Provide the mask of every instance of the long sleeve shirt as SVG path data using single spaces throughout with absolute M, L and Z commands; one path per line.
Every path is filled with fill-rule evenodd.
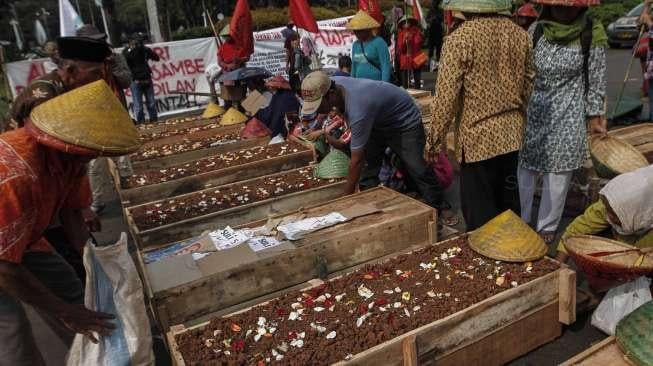
M 469 162 L 482 161 L 520 149 L 526 117 L 526 109 L 532 90 L 535 73 L 532 57 L 532 43 L 528 34 L 508 18 L 496 16 L 473 18 L 464 22 L 445 40 L 432 107 L 432 123 L 427 128 L 427 152 L 438 153 L 446 142 L 446 134 L 455 125 L 457 161 L 464 161 Z
M 605 205 L 599 200 L 586 209 L 584 213 L 576 218 L 566 229 L 558 246 L 558 251 L 566 253 L 567 251 L 564 245 L 564 239 L 573 235 L 597 235 L 603 233 L 608 230 L 611 230 L 611 226 L 607 219 L 607 213 Z M 640 248 L 653 247 L 653 230 L 641 236 L 621 236 L 613 231 L 614 239 Z
M 361 78 L 390 82 L 392 68 L 388 46 L 383 39 L 377 36 L 366 42 L 356 41 L 352 46 L 352 77 L 357 78 Z

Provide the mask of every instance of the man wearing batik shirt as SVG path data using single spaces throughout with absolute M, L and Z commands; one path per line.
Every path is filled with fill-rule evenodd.
M 22 303 L 28 304 L 35 308 L 66 343 L 71 342 L 73 333 L 80 333 L 95 339 L 93 332 L 103 335 L 109 334 L 114 327 L 110 322 L 112 316 L 86 309 L 83 305 L 82 286 L 73 270 L 50 246 L 42 235 L 59 210 L 64 208 L 75 209 L 87 207 L 90 202 L 89 189 L 84 189 L 86 162 L 100 155 L 124 155 L 139 149 L 138 134 L 125 110 L 104 81 L 96 81 L 49 100 L 34 108 L 23 127 L 0 135 L 0 251 L 0 345 L 0 360 L 6 365 L 40 365 L 44 362 L 36 346 Z M 85 238 L 83 221 L 68 229 L 79 238 Z M 74 242 L 80 249 L 85 243 Z
M 526 108 L 532 89 L 535 72 L 532 60 L 532 45 L 529 35 L 508 17 L 497 14 L 511 9 L 512 0 L 450 0 L 444 5 L 445 10 L 457 12 L 457 17 L 464 20 L 445 40 L 432 109 L 433 117 L 427 135 L 426 158 L 432 162 L 444 147 L 447 132 L 454 126 L 457 137 L 456 156 L 461 165 L 460 189 L 462 208 L 468 231 L 476 229 L 503 211 L 510 209 L 518 213 L 520 209 L 518 186 L 516 176 L 519 150 L 521 146 L 526 118 Z

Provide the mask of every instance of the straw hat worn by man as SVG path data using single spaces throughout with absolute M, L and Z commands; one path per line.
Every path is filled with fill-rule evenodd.
M 415 183 L 419 192 L 429 205 L 439 209 L 444 208 L 442 190 L 432 169 L 428 167 L 423 157 L 425 138 L 421 114 L 419 109 L 410 95 L 403 89 L 387 82 L 347 77 L 329 77 L 323 71 L 315 71 L 307 76 L 302 83 L 302 97 L 304 101 L 302 108 L 302 115 L 325 114 L 335 109 L 344 115 L 351 129 L 351 138 L 350 142 L 351 158 L 347 179 L 346 194 L 353 194 L 360 179 L 361 190 L 379 185 L 378 175 L 386 147 L 390 147 L 400 158 L 409 176 Z M 331 145 L 342 150 L 348 148 L 347 144 L 320 130 Z M 312 138 L 319 137 L 312 134 Z
M 425 153 L 428 160 L 435 159 L 445 144 L 447 133 L 453 125 L 457 136 L 456 157 L 461 163 L 461 184 L 460 189 L 462 208 L 468 230 L 474 230 L 507 209 L 518 213 L 520 208 L 516 176 L 519 150 L 521 146 L 528 102 L 532 89 L 535 72 L 532 59 L 532 45 L 529 35 L 509 18 L 498 14 L 511 9 L 512 0 L 443 0 L 444 8 L 458 13 L 464 20 L 445 40 L 435 96 L 432 105 L 433 120 L 427 135 L 427 145 Z
M 30 326 L 21 303 L 29 304 L 42 315 L 65 342 L 71 342 L 73 333 L 81 333 L 93 338 L 92 331 L 104 335 L 109 333 L 113 327 L 109 321 L 113 316 L 86 309 L 83 305 L 82 286 L 74 271 L 51 247 L 42 235 L 60 208 L 81 208 L 90 205 L 88 190 L 82 189 L 87 162 L 99 156 L 123 155 L 137 150 L 139 146 L 138 134 L 127 112 L 104 81 L 100 80 L 78 88 L 49 100 L 36 107 L 25 121 L 25 126 L 0 135 L 0 251 L 0 362 L 9 365 L 40 365 L 44 363 L 35 345 Z

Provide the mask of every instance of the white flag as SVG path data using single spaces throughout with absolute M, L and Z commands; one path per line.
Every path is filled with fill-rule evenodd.
M 60 36 L 75 36 L 77 30 L 83 25 L 83 21 L 74 8 L 71 3 L 67 0 L 59 0 L 59 7 L 60 29 Z

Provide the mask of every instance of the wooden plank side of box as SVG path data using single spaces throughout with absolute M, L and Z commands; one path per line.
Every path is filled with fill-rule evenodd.
M 615 337 L 611 336 L 596 344 L 561 364 L 561 366 L 596 366 L 600 365 L 613 366 L 628 366 L 633 365 L 627 359 L 616 343 Z
M 430 354 L 437 359 L 445 355 L 456 348 L 476 342 L 507 324 L 553 302 L 557 302 L 559 298 L 559 279 L 562 269 L 527 283 L 493 296 L 459 312 L 409 332 L 401 336 L 353 356 L 346 364 L 351 365 L 372 365 L 376 364 L 393 365 L 399 365 L 403 363 L 402 343 L 404 338 L 414 336 L 419 354 Z
M 384 188 L 379 188 L 301 211 L 308 216 L 319 216 L 329 213 L 354 208 L 359 204 L 366 205 L 373 204 L 380 212 L 359 217 L 347 222 L 309 234 L 303 239 L 293 242 L 295 248 L 272 254 L 227 270 L 213 269 L 200 279 L 179 285 L 157 288 L 157 278 L 147 279 L 153 286 L 155 308 L 166 313 L 159 316 L 176 324 L 183 323 L 206 314 L 301 283 L 320 276 L 319 262 L 327 273 L 333 273 L 417 245 L 427 245 L 432 243 L 431 225 L 435 220 L 435 210 L 408 197 Z M 218 252 L 210 255 L 218 257 L 222 254 Z M 146 277 L 151 275 L 146 266 Z
M 219 186 L 272 174 L 307 166 L 314 161 L 314 153 L 308 149 L 296 153 L 265 159 L 190 176 L 150 185 L 118 190 L 123 205 L 127 207 L 163 199 L 205 189 L 211 187 Z
M 260 138 L 244 139 L 238 139 L 231 142 L 205 148 L 178 153 L 146 160 L 134 161 L 132 163 L 133 170 L 138 173 L 145 170 L 164 169 L 168 167 L 211 156 L 253 147 L 267 145 L 270 140 L 269 136 Z
M 406 341 L 415 342 L 414 346 L 420 359 L 435 360 L 435 365 L 440 365 L 440 360 L 445 365 L 458 365 L 465 350 L 483 349 L 496 354 L 488 354 L 478 365 L 488 366 L 502 363 L 487 363 L 482 361 L 494 359 L 509 361 L 559 336 L 562 328 L 558 321 L 559 299 L 561 295 L 558 291 L 561 281 L 570 270 L 564 267 L 532 281 L 502 292 L 465 309 L 411 331 L 353 356 L 350 360 L 337 363 L 335 365 L 403 365 Z M 527 344 L 518 345 L 520 352 L 497 354 L 504 351 L 499 347 L 488 347 L 487 342 L 491 345 L 498 341 L 494 336 L 507 334 L 527 334 L 532 327 L 542 332 L 535 340 L 524 340 L 525 336 L 514 339 L 513 347 L 522 341 Z M 182 325 L 174 325 L 167 334 L 173 364 L 180 366 L 186 365 L 174 339 L 179 334 L 208 325 L 208 321 L 187 328 Z M 468 366 L 476 363 L 462 363 Z M 511 324 L 516 326 L 506 330 Z M 240 313 L 250 308 L 235 312 Z
M 146 230 L 139 230 L 131 211 L 138 206 L 125 208 L 127 221 L 139 249 L 158 247 L 171 243 L 197 236 L 207 230 L 214 230 L 228 226 L 235 226 L 263 219 L 276 214 L 291 212 L 301 208 L 326 202 L 344 195 L 345 181 L 338 181 L 321 186 L 253 203 L 235 207 L 188 219 Z M 182 199 L 186 195 L 176 196 L 176 199 Z M 250 181 L 242 181 L 237 184 L 246 184 Z M 210 189 L 218 189 L 217 186 Z M 202 191 L 191 193 L 195 194 Z
M 461 365 L 470 366 L 496 366 L 503 365 L 524 355 L 531 351 L 560 337 L 562 330 L 562 324 L 558 322 L 558 309 L 559 305 L 556 300 L 504 326 L 482 338 L 439 357 L 435 357 L 431 354 L 426 354 L 419 357 L 419 364 L 425 366 L 457 366 Z

